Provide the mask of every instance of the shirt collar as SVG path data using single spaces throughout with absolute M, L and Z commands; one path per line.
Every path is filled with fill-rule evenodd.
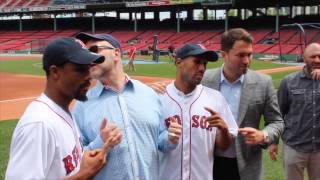
M 93 91 L 93 92 L 96 96 L 100 96 L 102 94 L 104 90 L 109 90 L 111 91 L 118 92 L 111 87 L 112 86 L 105 84 L 107 85 L 102 84 L 102 82 L 101 81 L 97 81 L 95 88 Z M 133 89 L 133 82 L 131 78 L 126 74 L 125 75 L 125 85 L 124 89 L 126 89 L 126 87 L 132 87 Z
M 67 110 L 64 109 L 59 105 L 55 102 L 49 97 L 44 93 L 42 93 L 41 96 L 36 99 L 36 101 L 39 101 L 45 104 L 53 111 L 63 118 L 65 120 L 69 122 L 69 123 L 73 123 L 72 117 L 71 113 Z
M 130 80 L 131 82 L 131 78 L 126 74 L 125 75 L 125 84 L 124 82 L 125 86 L 127 85 Z M 108 90 L 109 89 L 115 91 L 109 84 L 104 84 L 104 88 Z
M 220 83 L 221 83 L 225 82 L 229 84 L 235 84 L 239 82 L 242 84 L 244 80 L 244 75 L 241 75 L 235 82 L 231 83 L 226 79 L 223 72 L 224 66 L 222 66 L 220 73 L 221 74 L 220 78 L 221 76 Z
M 305 71 L 308 71 L 306 70 L 306 66 L 305 65 L 300 73 L 300 78 L 303 78 L 312 79 L 311 75 Z
M 172 85 L 173 89 L 177 95 L 186 97 L 190 97 L 194 95 L 197 91 L 197 89 L 202 87 L 202 85 L 201 84 L 197 85 L 195 89 L 191 92 L 187 94 L 183 94 L 185 93 L 177 89 L 174 83 L 174 82 L 173 80 Z

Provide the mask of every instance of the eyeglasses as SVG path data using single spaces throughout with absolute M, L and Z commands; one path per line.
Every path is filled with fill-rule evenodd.
M 117 48 L 110 47 L 108 46 L 104 46 L 100 45 L 102 46 L 94 45 L 93 47 L 92 45 L 89 49 L 89 51 L 93 52 L 94 53 L 98 53 L 99 51 L 99 49 L 107 49 L 112 50 Z

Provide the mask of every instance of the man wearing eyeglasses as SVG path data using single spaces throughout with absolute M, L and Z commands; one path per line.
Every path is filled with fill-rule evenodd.
M 79 101 L 75 105 L 73 113 L 76 118 L 82 135 L 82 139 L 85 149 L 94 149 L 103 145 L 103 141 L 99 134 L 99 125 L 104 118 L 109 122 L 114 123 L 120 128 L 123 135 L 121 143 L 109 151 L 107 159 L 108 163 L 99 173 L 95 178 L 100 179 L 127 180 L 142 179 L 146 180 L 151 179 L 157 180 L 159 175 L 158 158 L 158 150 L 165 152 L 169 151 L 175 148 L 181 134 L 181 126 L 177 123 L 172 123 L 167 131 L 164 125 L 160 121 L 161 118 L 159 98 L 155 92 L 147 86 L 140 82 L 132 79 L 124 73 L 123 69 L 120 43 L 112 36 L 108 34 L 98 34 L 94 35 L 85 33 L 80 33 L 76 37 L 85 43 L 89 50 L 105 57 L 104 63 L 91 68 L 90 73 L 93 78 L 97 79 L 97 85 L 87 93 L 88 101 L 84 103 Z

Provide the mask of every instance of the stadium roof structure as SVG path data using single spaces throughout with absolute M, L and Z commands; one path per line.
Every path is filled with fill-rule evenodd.
M 315 6 L 320 5 L 320 0 L 251 0 L 249 4 L 248 1 L 249 0 L 235 0 L 234 5 L 234 7 L 239 8 L 248 8 L 246 9 L 255 8 L 274 7 L 278 6 L 281 7 L 300 6 Z
M 159 12 L 166 11 L 170 11 L 170 19 L 176 19 L 177 28 L 177 32 L 180 32 L 180 11 L 187 11 L 187 17 L 193 17 L 192 11 L 196 9 L 211 10 L 226 10 L 226 12 L 231 9 L 249 9 L 255 14 L 267 15 L 256 8 L 264 8 L 275 7 L 276 11 L 275 22 L 276 20 L 275 31 L 278 32 L 280 23 L 279 22 L 279 9 L 282 7 L 290 7 L 291 12 L 293 6 L 318 6 L 317 10 L 320 15 L 320 0 L 121 0 L 50 0 L 49 4 L 45 6 L 6 7 L 0 5 L 0 16 L 4 17 L 9 16 L 16 15 L 20 17 L 19 22 L 19 30 L 22 31 L 22 17 L 25 15 L 36 15 L 35 18 L 48 17 L 53 19 L 54 32 L 57 28 L 56 16 L 65 13 L 74 13 L 81 12 L 76 15 L 82 16 L 82 12 L 89 18 L 91 13 L 92 23 L 92 32 L 95 32 L 95 18 L 97 12 L 109 12 L 113 11 L 116 12 L 116 18 L 120 20 L 120 13 L 129 13 L 129 21 L 134 21 L 134 31 L 137 31 L 137 18 L 131 18 L 138 15 L 136 14 L 140 12 L 144 20 L 144 13 L 149 12 L 154 12 L 154 19 L 159 22 Z M 228 28 L 228 15 L 224 19 L 226 31 Z M 203 11 L 204 20 L 207 20 L 207 11 Z
M 199 8 L 216 9 L 228 9 L 232 8 L 239 9 L 243 8 L 246 9 L 258 8 L 273 7 L 280 7 L 303 6 L 313 6 L 320 5 L 320 0 L 250 0 L 250 4 L 247 0 L 125 0 L 121 1 L 107 0 L 103 0 L 99 1 L 95 0 L 84 0 L 80 1 L 74 0 L 52 0 L 52 2 L 49 6 L 19 7 L 12 7 L 8 8 L 0 6 L 0 15 L 20 14 L 49 13 L 79 12 L 91 12 L 104 10 L 105 11 L 112 11 L 125 12 L 144 11 L 146 10 L 151 11 L 164 11 L 180 9 L 188 9 L 190 8 L 195 9 Z M 59 2 L 59 5 L 53 2 Z

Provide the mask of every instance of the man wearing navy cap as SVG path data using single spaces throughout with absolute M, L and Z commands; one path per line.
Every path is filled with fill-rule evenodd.
M 233 137 L 237 135 L 238 128 L 227 103 L 223 96 L 218 91 L 199 85 L 203 77 L 208 61 L 212 62 L 218 60 L 218 56 L 216 52 L 205 49 L 205 47 L 199 44 L 193 44 L 189 43 L 176 51 L 175 63 L 177 70 L 175 81 L 169 84 L 166 88 L 166 93 L 161 95 L 161 110 L 163 118 L 163 124 L 169 127 L 172 122 L 177 122 L 182 125 L 182 138 L 179 142 L 177 148 L 166 154 L 160 153 L 160 180 L 167 180 L 188 179 L 201 180 L 212 180 L 213 160 L 213 153 L 215 148 L 223 150 L 227 148 L 231 142 Z
M 96 179 L 131 180 L 141 179 L 146 180 L 157 180 L 159 177 L 159 164 L 158 160 L 159 150 L 164 151 L 168 151 L 174 149 L 179 138 L 181 126 L 177 123 L 172 123 L 168 131 L 161 122 L 160 103 L 158 96 L 153 90 L 139 81 L 131 79 L 128 75 L 124 73 L 121 58 L 121 47 L 119 42 L 112 36 L 108 34 L 94 34 L 80 33 L 76 37 L 82 40 L 91 51 L 99 54 L 105 57 L 105 62 L 93 67 L 90 72 L 91 76 L 98 80 L 96 86 L 87 93 L 88 101 L 84 102 L 77 101 L 73 113 L 75 116 L 81 132 L 83 143 L 86 149 L 93 149 L 101 147 L 105 138 L 99 135 L 99 125 L 103 119 L 107 119 L 110 123 L 115 124 L 121 129 L 123 136 L 121 143 L 116 147 L 110 150 L 107 157 L 108 164 L 97 174 Z M 170 134 L 175 136 L 168 136 Z
M 69 111 L 69 105 L 73 99 L 86 100 L 86 92 L 90 85 L 89 67 L 104 61 L 104 57 L 91 52 L 82 45 L 79 40 L 72 38 L 60 38 L 50 43 L 46 48 L 43 57 L 43 68 L 46 73 L 47 79 L 46 87 L 44 93 L 30 104 L 19 121 L 14 131 L 10 149 L 10 157 L 5 179 L 10 180 L 25 179 L 23 180 L 40 179 L 90 179 L 98 172 L 105 162 L 105 157 L 110 145 L 116 145 L 118 140 L 121 136 L 120 130 L 116 128 L 105 128 L 101 129 L 108 132 L 108 137 L 101 149 L 83 152 L 82 146 L 79 139 L 79 132 L 74 120 Z

